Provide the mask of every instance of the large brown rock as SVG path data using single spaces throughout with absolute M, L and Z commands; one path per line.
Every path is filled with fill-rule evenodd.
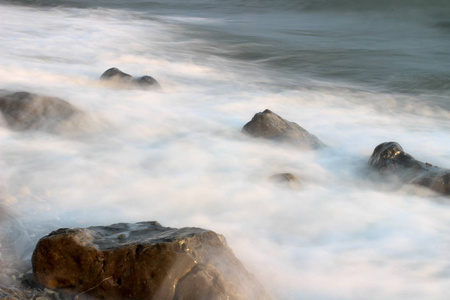
M 386 142 L 377 146 L 374 151 L 369 160 L 369 165 L 380 172 L 382 174 L 394 174 L 404 182 L 406 183 L 415 184 L 427 187 L 435 191 L 443 194 L 450 195 L 450 169 L 443 169 L 417 160 L 412 156 L 404 152 L 402 147 L 397 142 Z
M 282 118 L 268 109 L 265 110 L 265 111 L 255 114 L 251 121 L 244 126 L 242 130 L 245 133 L 258 138 L 264 138 L 279 141 L 288 142 L 300 146 L 315 149 L 323 147 L 324 145 L 316 136 L 311 134 L 306 130 L 297 124 L 286 120 Z
M 195 228 L 185 228 L 177 229 L 164 227 L 156 222 L 142 222 L 134 224 L 116 224 L 104 227 L 99 226 L 82 229 L 60 229 L 51 233 L 39 241 L 33 254 L 32 262 L 35 279 L 44 286 L 71 294 L 102 299 L 266 299 L 270 298 L 265 290 L 234 255 L 223 237 L 211 231 Z
M 130 75 L 121 71 L 117 68 L 114 67 L 107 70 L 101 75 L 100 80 L 107 82 L 112 85 L 117 87 L 126 88 L 138 88 L 159 89 L 160 87 L 159 83 L 152 77 L 150 76 L 143 76 L 138 78 L 134 78 Z
M 17 92 L 12 94 L 0 95 L 0 109 L 7 124 L 11 129 L 18 130 L 42 130 L 54 132 L 60 130 L 67 123 L 81 113 L 81 111 L 69 103 L 59 98 L 38 95 L 25 92 Z

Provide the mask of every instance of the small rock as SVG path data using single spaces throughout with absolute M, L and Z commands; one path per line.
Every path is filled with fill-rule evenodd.
M 117 68 L 114 67 L 107 70 L 101 75 L 100 80 L 108 82 L 113 85 L 124 88 L 137 88 L 135 87 L 144 88 L 149 88 L 154 89 L 161 88 L 159 84 L 153 77 L 149 76 L 143 76 L 138 78 L 134 78 L 130 75 L 121 71 Z
M 295 189 L 299 188 L 301 182 L 300 178 L 295 175 L 291 173 L 279 173 L 281 174 L 276 174 L 271 176 L 270 179 L 275 182 L 282 184 L 286 184 L 289 188 Z
M 53 290 L 47 289 L 49 288 L 44 288 L 44 292 L 48 293 L 49 294 L 57 294 L 59 293 Z
M 142 76 L 142 77 L 135 79 L 134 80 L 135 83 L 142 87 L 149 87 L 156 88 L 160 88 L 160 86 L 159 84 L 153 77 L 149 76 Z
M 318 138 L 307 131 L 294 122 L 290 122 L 282 118 L 268 109 L 265 110 L 265 111 L 255 114 L 251 121 L 246 124 L 242 129 L 242 132 L 246 133 L 254 137 L 286 142 L 303 147 L 314 149 L 317 149 L 325 146 Z

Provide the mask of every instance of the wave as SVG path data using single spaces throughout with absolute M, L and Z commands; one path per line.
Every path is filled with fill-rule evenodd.
M 427 1 L 421 0 L 380 0 L 376 1 L 372 0 L 304 0 L 299 2 L 305 9 L 318 10 L 328 9 L 339 10 L 387 10 L 418 9 L 422 10 L 439 9 L 444 9 L 442 8 L 450 9 L 450 2 L 445 0 L 431 0 Z
M 380 0 L 377 1 L 373 0 L 280 0 L 275 2 L 270 0 L 238 0 L 230 1 L 210 0 L 194 0 L 189 2 L 189 6 L 193 6 L 197 8 L 206 6 L 215 7 L 232 7 L 275 8 L 294 8 L 302 10 L 312 10 L 316 11 L 327 10 L 331 10 L 340 11 L 347 10 L 351 11 L 372 10 L 386 11 L 415 9 L 423 11 L 440 10 L 444 13 L 450 11 L 450 2 L 447 0 Z M 161 5 L 186 5 L 186 2 L 181 0 L 155 0 L 151 1 L 139 0 L 123 1 L 125 0 L 94 0 L 90 1 L 82 0 L 1 0 L 0 3 L 14 3 L 24 5 L 51 6 L 57 6 L 62 5 L 80 7 L 128 7 L 132 8 L 137 6 L 142 7 L 151 7 Z

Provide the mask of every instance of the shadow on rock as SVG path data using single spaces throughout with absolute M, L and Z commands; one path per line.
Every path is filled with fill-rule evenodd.
M 226 244 L 225 239 L 214 232 L 198 228 L 183 228 L 179 229 L 164 227 L 156 222 L 142 222 L 134 224 L 116 224 L 109 226 L 99 226 L 82 229 L 60 229 L 49 234 L 38 242 L 32 258 L 33 270 L 36 280 L 48 288 L 63 291 L 68 294 L 77 295 L 79 299 L 93 297 L 107 299 L 270 299 L 270 297 L 255 277 L 248 272 Z
M 420 185 L 445 195 L 450 195 L 450 170 L 436 167 L 428 163 L 424 163 L 415 159 L 414 157 L 404 152 L 402 147 L 397 142 L 388 142 L 378 145 L 375 149 L 369 160 L 369 165 L 380 172 L 382 174 L 394 174 L 401 180 L 406 183 Z
M 257 138 L 263 138 L 276 141 L 287 142 L 296 146 L 299 146 L 303 148 L 317 149 L 325 146 L 316 136 L 311 134 L 296 123 L 288 121 L 282 118 L 268 109 L 265 110 L 265 111 L 255 114 L 251 121 L 249 122 L 243 127 L 242 132 L 243 132 Z

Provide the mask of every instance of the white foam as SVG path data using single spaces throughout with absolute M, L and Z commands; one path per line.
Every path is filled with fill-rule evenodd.
M 448 113 L 422 103 L 414 97 L 376 93 L 340 87 L 333 89 L 322 86 L 277 92 L 260 85 L 260 81 L 276 84 L 277 79 L 266 77 L 264 69 L 255 77 L 255 69 L 246 70 L 230 61 L 211 57 L 174 46 L 173 32 L 156 21 L 140 19 L 119 11 L 61 9 L 55 10 L 26 9 L 2 5 L 0 66 L 1 89 L 24 90 L 60 97 L 89 113 L 102 126 L 92 134 L 73 138 L 37 132 L 19 133 L 0 127 L 2 195 L 16 199 L 3 204 L 10 210 L 17 212 L 29 232 L 41 236 L 56 228 L 156 220 L 166 227 L 196 226 L 214 230 L 225 236 L 238 257 L 264 282 L 278 299 L 315 298 L 320 299 L 440 299 L 447 294 L 449 285 L 448 256 L 449 239 L 445 238 L 450 218 L 450 211 L 445 198 L 420 188 L 391 184 L 368 177 L 365 170 L 368 157 L 378 143 L 394 140 L 419 159 L 443 166 L 450 166 Z M 239 132 L 255 113 L 267 108 L 315 133 L 330 148 L 319 151 L 303 151 L 248 138 Z M 135 76 L 148 74 L 159 80 L 163 88 L 161 92 L 112 89 L 98 84 L 97 79 L 103 71 L 113 65 Z M 270 175 L 292 171 L 302 179 L 299 189 L 292 190 L 270 182 Z M 404 105 L 411 101 L 417 106 Z

